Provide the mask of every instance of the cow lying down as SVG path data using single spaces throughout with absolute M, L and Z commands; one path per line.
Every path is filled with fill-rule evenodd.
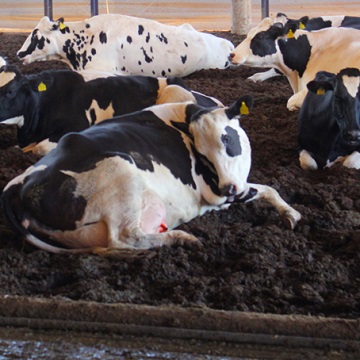
M 231 56 L 232 64 L 237 65 L 244 65 L 256 67 L 274 67 L 286 76 L 292 88 L 294 95 L 290 97 L 287 103 L 288 109 L 292 111 L 300 108 L 308 90 L 306 85 L 309 81 L 313 80 L 317 72 L 322 70 L 336 73 L 346 67 L 360 68 L 360 49 L 359 32 L 350 28 L 338 27 L 331 27 L 312 32 L 298 29 L 296 24 L 292 23 L 281 26 L 276 25 L 271 18 L 264 18 L 258 25 L 249 32 L 245 40 L 238 45 Z
M 230 203 L 264 199 L 276 208 L 289 228 L 293 228 L 301 217 L 298 211 L 289 206 L 272 187 L 247 182 L 251 161 L 251 151 L 249 141 L 238 120 L 240 113 L 246 113 L 252 104 L 252 99 L 246 95 L 228 108 L 205 108 L 191 102 L 157 105 L 141 111 L 107 120 L 79 133 L 71 133 L 64 136 L 55 149 L 6 185 L 3 192 L 2 201 L 4 212 L 11 225 L 32 244 L 42 249 L 56 253 L 110 252 L 121 249 L 145 249 L 165 245 L 191 243 L 199 241 L 194 236 L 174 228 L 210 210 L 225 208 Z
M 288 18 L 286 14 L 282 13 L 278 13 L 274 20 L 274 25 L 279 26 L 284 26 L 290 24 L 295 24 L 296 29 L 311 31 L 319 30 L 324 28 L 333 27 L 342 27 L 349 28 L 360 29 L 360 17 L 346 16 L 342 15 L 328 16 L 322 16 L 311 18 L 308 16 L 304 16 L 298 19 L 292 19 Z M 278 70 L 273 68 L 267 71 L 260 72 L 248 77 L 248 80 L 252 80 L 254 82 L 261 82 L 266 80 L 270 78 L 282 75 L 282 73 Z
M 360 69 L 346 68 L 336 74 L 323 71 L 317 73 L 315 79 L 307 84 L 309 91 L 298 114 L 298 130 L 299 158 L 301 167 L 306 170 L 314 170 L 332 166 L 335 162 L 341 163 L 346 167 L 360 169 Z
M 81 74 L 70 70 L 51 70 L 29 75 L 23 75 L 16 66 L 7 65 L 4 59 L 0 56 L 0 124 L 16 124 L 18 128 L 18 145 L 25 151 L 31 151 L 39 155 L 44 155 L 54 148 L 61 137 L 68 132 L 84 130 L 90 126 L 112 117 L 143 109 L 154 104 L 191 100 L 206 106 L 213 106 L 221 104 L 218 100 L 189 90 L 181 78 L 158 78 L 147 76 L 112 76 L 85 81 Z M 95 71 L 92 76 L 97 76 Z
M 152 20 L 116 14 L 99 15 L 83 21 L 71 22 L 64 22 L 63 18 L 56 21 L 50 21 L 48 17 L 43 17 L 39 23 L 26 40 L 16 55 L 27 64 L 38 60 L 59 59 L 65 62 L 75 71 L 92 70 L 117 72 L 123 75 L 143 75 L 164 77 L 173 76 L 185 76 L 199 70 L 215 68 L 224 69 L 230 65 L 229 56 L 235 46 L 229 41 L 210 34 L 196 31 L 191 25 L 171 26 Z

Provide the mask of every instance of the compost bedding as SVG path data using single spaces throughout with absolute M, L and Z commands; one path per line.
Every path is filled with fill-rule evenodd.
M 185 78 L 187 85 L 193 89 L 215 97 L 227 104 L 246 94 L 251 94 L 255 100 L 252 113 L 240 120 L 250 139 L 252 147 L 252 167 L 249 178 L 250 182 L 270 185 L 279 191 L 282 197 L 302 214 L 302 219 L 294 231 L 286 229 L 275 209 L 262 201 L 231 205 L 227 211 L 211 212 L 179 227 L 201 239 L 202 247 L 176 246 L 153 249 L 141 257 L 118 258 L 93 255 L 54 255 L 32 247 L 10 229 L 0 210 L 0 295 L 15 295 L 66 300 L 82 300 L 103 303 L 122 303 L 156 305 L 172 305 L 275 314 L 304 314 L 353 319 L 359 317 L 360 281 L 360 198 L 359 171 L 336 166 L 322 171 L 304 172 L 299 166 L 296 137 L 297 127 L 297 113 L 287 111 L 286 103 L 292 92 L 287 80 L 282 76 L 257 84 L 245 79 L 261 69 L 240 67 L 224 70 L 212 70 L 200 71 Z M 16 129 L 11 126 L 0 125 L 0 189 L 37 160 L 34 155 L 22 153 L 16 146 Z M 2 33 L 0 37 L 0 52 L 8 57 L 8 63 L 17 64 L 23 73 L 28 74 L 48 69 L 66 68 L 65 64 L 55 61 L 41 62 L 24 66 L 15 57 L 28 34 Z M 228 38 L 236 45 L 243 39 L 228 32 L 215 32 L 216 35 Z

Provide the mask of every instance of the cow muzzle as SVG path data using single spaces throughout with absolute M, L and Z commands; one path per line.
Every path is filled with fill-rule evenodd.
M 357 146 L 360 145 L 360 131 L 358 130 L 350 130 L 352 131 L 347 131 L 344 135 L 344 140 L 348 143 L 353 146 Z
M 228 184 L 220 188 L 220 192 L 222 196 L 226 197 L 229 199 L 226 201 L 232 202 L 235 197 L 237 194 L 238 189 L 236 185 L 234 184 Z

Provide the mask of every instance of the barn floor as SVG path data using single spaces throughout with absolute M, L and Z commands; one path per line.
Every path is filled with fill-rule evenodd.
M 267 184 L 277 189 L 286 201 L 302 213 L 303 218 L 294 231 L 285 228 L 275 210 L 262 202 L 231 206 L 227 211 L 213 212 L 179 227 L 199 237 L 203 248 L 166 247 L 150 251 L 142 258 L 105 258 L 93 255 L 75 256 L 57 256 L 40 251 L 27 244 L 11 230 L 0 212 L 0 297 L 19 296 L 31 299 L 56 299 L 59 303 L 84 301 L 102 304 L 131 304 L 160 306 L 178 306 L 186 309 L 197 308 L 248 313 L 335 318 L 351 321 L 358 319 L 360 311 L 360 254 L 360 198 L 359 171 L 346 169 L 339 166 L 319 172 L 306 173 L 299 168 L 296 146 L 296 114 L 286 110 L 286 101 L 292 94 L 286 79 L 278 77 L 257 85 L 244 79 L 260 70 L 243 67 L 224 70 L 205 70 L 184 79 L 190 88 L 215 97 L 227 104 L 246 94 L 254 96 L 255 105 L 250 115 L 242 118 L 241 122 L 251 141 L 253 152 L 253 164 L 249 180 L 256 183 Z M 13 127 L 0 126 L 0 188 L 37 160 L 34 156 L 23 153 L 13 146 L 16 141 L 16 131 Z M 16 52 L 21 46 L 27 35 L 6 33 L 0 35 L 0 52 L 8 57 L 9 63 L 17 63 L 23 72 L 28 74 L 48 69 L 66 67 L 60 62 L 42 62 L 23 67 L 16 59 Z M 236 45 L 242 38 L 220 31 L 217 35 L 229 38 Z

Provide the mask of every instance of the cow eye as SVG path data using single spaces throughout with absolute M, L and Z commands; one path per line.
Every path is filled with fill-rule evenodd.
M 222 142 L 225 146 L 229 145 L 231 142 L 231 137 L 228 135 L 222 135 L 222 139 L 221 137 Z

